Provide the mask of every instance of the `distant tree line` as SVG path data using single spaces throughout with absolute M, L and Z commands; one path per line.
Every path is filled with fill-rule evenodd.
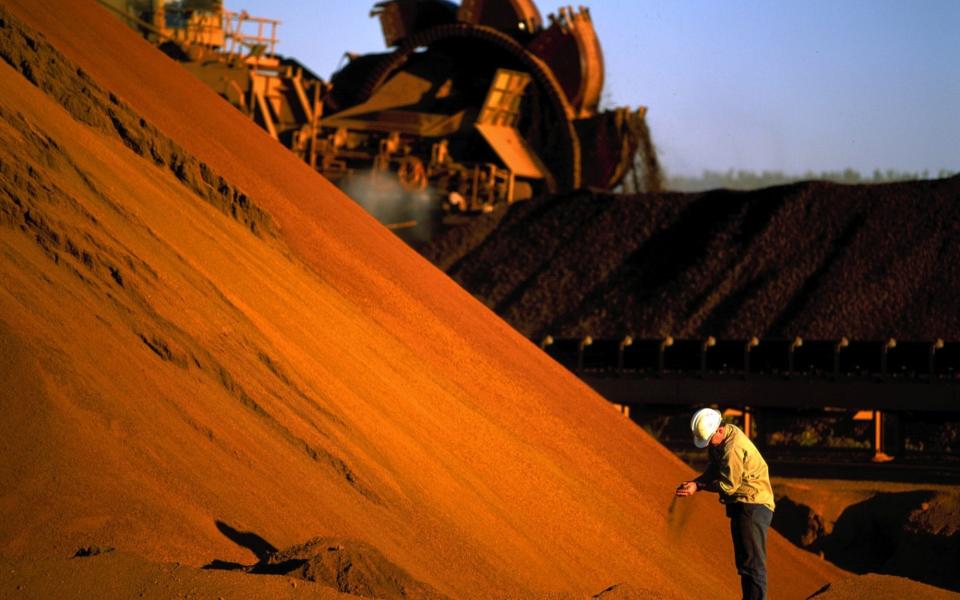
M 832 171 L 818 172 L 808 171 L 802 174 L 788 174 L 781 171 L 763 171 L 759 173 L 753 171 L 729 169 L 725 172 L 706 170 L 699 176 L 676 175 L 664 174 L 663 185 L 665 190 L 684 192 L 694 192 L 720 188 L 742 190 L 750 190 L 802 181 L 819 180 L 850 184 L 881 183 L 945 178 L 957 175 L 957 171 L 941 169 L 934 175 L 927 170 L 919 172 L 875 169 L 871 175 L 865 176 L 853 169 L 849 168 L 842 171 Z

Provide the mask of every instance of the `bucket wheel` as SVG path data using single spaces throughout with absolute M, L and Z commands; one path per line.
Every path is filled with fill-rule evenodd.
M 570 191 L 581 186 L 581 149 L 579 136 L 574 126 L 574 112 L 559 83 L 545 63 L 508 35 L 490 27 L 467 23 L 455 23 L 436 26 L 413 35 L 391 54 L 380 57 L 356 90 L 355 102 L 363 102 L 385 83 L 422 49 L 430 50 L 443 45 L 459 47 L 476 56 L 486 56 L 492 50 L 515 64 L 505 66 L 528 72 L 536 89 L 529 95 L 529 102 L 517 128 L 547 169 L 545 176 L 547 191 L 556 192 Z

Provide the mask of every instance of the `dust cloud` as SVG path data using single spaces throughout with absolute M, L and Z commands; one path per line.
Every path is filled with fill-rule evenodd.
M 370 215 L 408 241 L 417 242 L 429 241 L 435 224 L 439 219 L 439 206 L 442 192 L 430 187 L 424 189 L 408 190 L 401 183 L 396 174 L 389 172 L 366 170 L 349 175 L 340 184 L 341 189 L 367 211 Z

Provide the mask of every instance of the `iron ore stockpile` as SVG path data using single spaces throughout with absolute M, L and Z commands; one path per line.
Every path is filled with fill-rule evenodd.
M 92 1 L 4 0 L 0 13 L 0 277 L 0 491 L 0 596 L 5 598 L 176 597 L 286 598 L 401 597 L 703 598 L 739 595 L 726 521 L 716 501 L 698 496 L 668 511 L 674 485 L 692 474 L 686 466 L 493 315 L 265 133 Z M 904 579 L 856 579 L 773 534 L 769 546 L 770 585 L 775 598 L 804 598 L 829 584 L 825 598 L 862 598 L 865 590 L 905 597 L 938 597 L 940 592 Z
M 779 338 L 840 339 L 886 339 L 927 340 L 960 338 L 960 175 L 949 179 L 873 185 L 842 185 L 823 182 L 808 182 L 747 192 L 720 190 L 694 194 L 622 195 L 581 193 L 535 200 L 442 232 L 419 251 L 526 336 L 660 337 Z
M 701 497 L 668 514 L 671 492 L 691 471 L 470 297 L 254 124 L 92 1 L 5 1 L 0 14 L 0 160 L 2 181 L 0 366 L 0 490 L 0 597 L 335 597 L 336 593 L 393 598 L 585 597 L 613 587 L 621 597 L 701 598 L 700 589 L 731 598 L 740 589 L 721 507 Z M 771 586 L 785 597 L 803 597 L 846 574 L 776 536 L 771 541 Z M 288 573 L 285 585 L 259 573 Z

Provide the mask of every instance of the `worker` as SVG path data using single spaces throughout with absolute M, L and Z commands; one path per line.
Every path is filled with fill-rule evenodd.
M 710 407 L 697 411 L 690 422 L 695 446 L 702 449 L 709 446 L 709 463 L 705 472 L 693 480 L 682 482 L 675 492 L 676 496 L 687 497 L 701 491 L 717 492 L 730 520 L 736 566 L 741 579 L 742 596 L 744 600 L 762 600 L 766 598 L 767 583 L 766 570 L 766 544 L 767 530 L 772 520 L 775 505 L 767 464 L 755 446 L 743 431 L 731 424 L 724 424 L 720 413 Z

